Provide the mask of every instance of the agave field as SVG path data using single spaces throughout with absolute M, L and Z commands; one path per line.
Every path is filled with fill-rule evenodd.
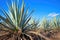
M 6 9 L 1 8 L 0 10 L 3 14 L 5 16 L 0 15 L 0 40 L 60 40 L 60 35 L 59 37 L 60 33 L 60 17 L 56 18 L 58 17 L 54 17 L 51 19 L 43 18 L 42 22 L 41 20 L 32 20 L 32 14 L 34 11 L 35 10 L 27 11 L 29 10 L 29 6 L 28 8 L 25 8 L 26 6 L 23 0 L 22 1 L 22 5 L 20 5 L 18 0 L 16 1 L 17 0 L 13 1 L 12 1 L 11 5 L 7 4 L 8 8 L 8 11 L 4 10 Z

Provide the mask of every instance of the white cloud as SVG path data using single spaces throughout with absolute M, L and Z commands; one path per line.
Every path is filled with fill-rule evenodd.
M 53 17 L 58 16 L 60 14 L 53 12 L 51 13 L 49 13 L 48 16 Z

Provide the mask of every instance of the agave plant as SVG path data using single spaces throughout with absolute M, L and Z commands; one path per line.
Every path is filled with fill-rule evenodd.
M 59 29 L 60 27 L 60 18 L 58 17 L 59 18 L 54 17 L 53 20 L 54 27 L 53 25 L 54 29 Z
M 18 36 L 18 33 L 19 33 L 19 36 L 21 34 L 27 35 L 28 37 L 29 35 L 25 34 L 24 32 L 28 26 L 29 27 L 29 25 L 28 25 L 29 23 L 28 22 L 30 21 L 31 18 L 31 15 L 33 13 L 33 10 L 30 12 L 30 14 L 28 14 L 28 7 L 25 12 L 25 4 L 24 4 L 24 1 L 22 1 L 22 5 L 21 8 L 19 8 L 19 1 L 17 0 L 16 2 L 15 1 L 12 1 L 12 4 L 11 5 L 8 5 L 9 10 L 7 11 L 5 9 L 2 8 L 0 9 L 1 11 L 4 14 L 4 17 L 2 15 L 0 15 L 0 19 L 3 20 L 0 22 L 0 25 L 3 25 L 4 26 L 4 28 L 6 28 L 6 29 L 1 29 L 7 31 L 7 30 L 13 33 L 17 33 Z M 16 3 L 16 2 L 18 2 Z M 6 30 L 6 29 L 8 29 Z M 18 39 L 17 40 L 18 40 Z
M 44 30 L 49 30 L 50 26 L 49 19 L 48 21 L 45 17 L 42 22 L 42 26 L 44 27 Z
M 57 24 L 59 30 L 60 28 L 60 17 L 57 19 Z
M 53 18 L 50 22 L 50 27 L 51 25 L 52 29 L 56 29 L 58 25 L 57 26 L 57 21 L 59 21 L 55 18 L 57 17 L 53 17 Z
M 39 20 L 32 20 L 30 23 L 30 30 L 33 29 L 31 30 L 35 30 L 39 29 L 40 25 L 40 24 Z

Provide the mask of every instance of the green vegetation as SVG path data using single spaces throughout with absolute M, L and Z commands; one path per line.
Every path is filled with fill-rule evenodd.
M 31 33 L 33 33 L 35 37 L 36 36 L 40 36 L 38 37 L 39 39 L 38 40 L 43 38 L 49 40 L 44 36 L 42 35 L 38 32 L 39 31 L 41 31 L 39 29 L 43 29 L 44 31 L 48 31 L 48 32 L 52 30 L 58 30 L 59 32 L 60 28 L 60 17 L 58 18 L 55 17 L 51 19 L 44 18 L 42 21 L 42 22 L 39 20 L 31 20 L 31 14 L 35 11 L 33 10 L 30 12 L 28 12 L 29 6 L 26 10 L 25 8 L 25 4 L 23 0 L 22 2 L 22 6 L 19 5 L 19 1 L 17 0 L 16 2 L 14 1 L 13 0 L 11 5 L 7 5 L 9 9 L 8 10 L 7 12 L 6 10 L 2 8 L 0 9 L 1 11 L 4 15 L 4 18 L 1 14 L 0 17 L 0 29 L 5 31 L 10 32 L 8 33 L 12 35 L 13 33 L 13 38 L 15 38 L 17 40 L 21 40 L 22 39 L 23 40 L 27 39 L 28 40 L 34 40 L 34 38 L 33 38 Z M 38 31 L 37 32 L 35 32 L 33 31 Z M 42 38 L 40 38 L 41 36 Z M 30 22 L 31 21 L 33 22 Z M 41 28 L 41 27 L 42 27 L 43 28 Z M 9 34 L 9 36 L 10 36 L 10 35 Z M 19 38 L 20 38 L 20 39 L 19 39 Z
M 59 30 L 60 28 L 60 17 L 56 18 L 57 17 L 53 17 L 52 19 L 43 18 L 42 23 L 41 21 L 40 27 L 44 27 L 42 28 L 47 31 L 55 30 Z
M 17 0 L 17 3 L 15 1 L 12 1 L 12 4 L 11 5 L 8 5 L 9 10 L 8 11 L 6 11 L 4 9 L 1 9 L 1 10 L 3 13 L 5 17 L 2 16 L 0 15 L 0 18 L 2 21 L 0 22 L 0 25 L 3 25 L 4 26 L 4 28 L 6 28 L 6 29 L 1 29 L 6 31 L 10 31 L 10 32 L 17 33 L 16 35 L 18 35 L 18 34 L 20 35 L 20 34 L 23 34 L 28 36 L 27 34 L 25 34 L 26 33 L 25 30 L 27 30 L 31 26 L 27 24 L 30 24 L 28 23 L 31 20 L 31 15 L 33 13 L 33 10 L 31 12 L 29 12 L 29 14 L 28 14 L 28 9 L 29 9 L 29 7 L 25 10 L 25 4 L 24 4 L 24 1 L 22 1 L 22 5 L 21 8 L 19 8 L 19 1 Z M 30 38 L 32 38 L 29 36 Z M 5 18 L 5 17 L 7 17 Z M 6 29 L 8 29 L 6 30 Z M 19 37 L 19 36 L 18 36 Z

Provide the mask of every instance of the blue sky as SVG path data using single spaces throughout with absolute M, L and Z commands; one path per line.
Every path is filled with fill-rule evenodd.
M 26 6 L 30 6 L 30 7 L 29 11 L 33 9 L 35 10 L 33 14 L 33 17 L 36 18 L 41 18 L 45 16 L 48 17 L 53 17 L 59 15 L 60 15 L 60 0 L 25 0 L 25 2 Z M 10 0 L 0 0 L 0 7 L 2 7 L 7 10 L 7 7 L 6 2 L 9 2 L 10 4 Z M 1 12 L 0 14 L 1 16 Z

